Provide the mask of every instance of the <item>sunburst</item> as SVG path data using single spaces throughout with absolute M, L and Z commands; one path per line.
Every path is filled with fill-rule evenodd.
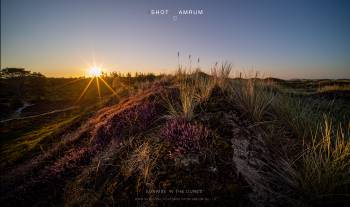
M 89 75 L 92 77 L 100 77 L 102 75 L 102 71 L 101 68 L 97 67 L 91 67 L 89 70 Z
M 101 97 L 102 98 L 100 86 L 100 81 L 111 91 L 114 96 L 117 96 L 117 94 L 113 88 L 103 79 L 102 75 L 103 73 L 101 67 L 99 67 L 93 66 L 95 67 L 90 67 L 88 71 L 90 76 L 90 80 L 83 90 L 82 92 L 76 101 L 75 104 L 79 103 L 79 102 L 84 96 L 92 84 L 93 81 L 97 82 L 96 83 L 96 87 L 98 92 L 98 96 L 101 101 Z

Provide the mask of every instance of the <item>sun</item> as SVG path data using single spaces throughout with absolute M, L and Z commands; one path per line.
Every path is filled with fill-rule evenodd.
M 91 67 L 89 70 L 89 75 L 93 77 L 97 77 L 101 76 L 102 73 L 101 68 L 97 67 Z

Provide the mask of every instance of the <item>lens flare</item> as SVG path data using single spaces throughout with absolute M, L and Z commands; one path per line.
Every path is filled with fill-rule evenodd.
M 90 76 L 94 77 L 98 77 L 101 76 L 102 72 L 100 68 L 96 67 L 93 67 L 89 69 L 89 72 Z

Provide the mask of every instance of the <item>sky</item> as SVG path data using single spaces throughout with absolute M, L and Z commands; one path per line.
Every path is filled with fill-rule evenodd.
M 198 66 L 208 72 L 215 63 L 227 61 L 233 64 L 234 75 L 240 71 L 248 75 L 257 71 L 264 77 L 271 76 L 287 79 L 298 78 L 350 78 L 350 1 L 342 0 L 190 0 L 1 0 L 1 68 L 10 67 L 23 67 L 34 72 L 40 72 L 49 77 L 66 77 L 87 75 L 88 69 L 95 65 L 101 67 L 103 71 L 171 73 L 175 71 L 179 62 L 184 66 L 193 68 Z M 203 10 L 203 15 L 179 15 L 178 10 Z M 150 10 L 162 10 L 169 10 L 167 15 L 152 15 Z M 181 55 L 178 61 L 178 51 Z M 196 58 L 200 58 L 199 64 Z

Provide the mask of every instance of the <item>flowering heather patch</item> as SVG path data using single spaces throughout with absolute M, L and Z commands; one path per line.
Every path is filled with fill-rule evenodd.
M 72 150 L 62 158 L 58 160 L 51 166 L 47 169 L 46 173 L 42 174 L 47 178 L 49 178 L 53 176 L 61 177 L 63 173 L 76 168 L 76 167 L 81 165 L 83 163 L 87 164 L 89 162 L 90 158 L 89 158 L 91 154 L 95 151 L 95 148 L 82 147 L 77 149 Z
M 118 142 L 122 140 L 121 138 L 127 137 L 144 131 L 150 129 L 153 124 L 162 112 L 163 108 L 160 103 L 156 100 L 158 92 L 163 88 L 159 87 L 151 91 L 146 91 L 136 96 L 130 98 L 123 103 L 107 108 L 102 111 L 85 123 L 83 129 L 67 135 L 66 139 L 62 142 L 53 147 L 50 151 L 38 157 L 34 158 L 31 162 L 19 167 L 21 173 L 15 175 L 20 175 L 13 178 L 10 177 L 3 192 L 8 191 L 1 199 L 8 200 L 14 200 L 14 195 L 19 195 L 24 201 L 28 199 L 41 189 L 46 189 L 45 192 L 52 191 L 62 191 L 60 184 L 64 185 L 64 179 L 80 174 L 81 170 L 91 163 L 92 159 L 100 154 L 107 146 L 113 142 Z M 27 179 L 23 184 L 23 183 L 23 178 Z M 14 178 L 16 182 L 11 182 Z
M 192 123 L 187 121 L 183 119 L 172 119 L 167 121 L 165 125 L 162 129 L 160 133 L 161 137 L 162 137 L 170 141 L 174 146 L 174 152 L 171 153 L 174 155 L 182 155 L 186 153 L 199 153 L 201 148 L 210 135 L 210 131 L 199 123 Z
M 146 100 L 144 103 L 138 104 L 130 107 L 114 115 L 107 123 L 107 127 L 99 131 L 98 139 L 94 140 L 99 144 L 102 144 L 102 142 L 106 142 L 107 137 L 119 138 L 125 135 L 127 136 L 135 134 L 143 131 L 148 129 L 153 123 L 156 119 L 159 112 L 160 106 L 153 101 Z
M 133 103 L 119 110 L 108 120 L 106 124 L 99 126 L 96 134 L 92 133 L 92 141 L 87 148 L 76 147 L 84 143 L 79 143 L 82 138 L 88 137 L 87 131 L 94 127 L 92 123 L 87 123 L 84 130 L 80 130 L 65 141 L 64 144 L 59 144 L 52 149 L 49 153 L 46 153 L 34 159 L 29 163 L 16 169 L 16 171 L 11 173 L 19 176 L 23 176 L 30 171 L 36 171 L 38 166 L 40 168 L 42 163 L 54 160 L 54 155 L 56 157 L 65 144 L 65 148 L 73 147 L 77 148 L 65 155 L 61 160 L 69 160 L 73 162 L 80 159 L 78 155 L 87 154 L 88 157 L 96 152 L 98 152 L 109 143 L 112 137 L 119 138 L 123 136 L 123 134 L 129 135 L 141 132 L 149 127 L 157 117 L 156 115 L 161 112 L 161 107 L 154 100 L 153 102 L 147 99 Z M 53 168 L 52 172 L 58 170 L 53 166 L 49 166 Z M 108 111 L 108 113 L 113 113 L 113 111 Z M 57 161 L 61 163 L 65 162 L 63 161 Z M 59 165 L 56 162 L 54 165 Z
M 92 158 L 91 156 L 99 152 L 110 142 L 112 137 L 117 138 L 121 137 L 123 133 L 129 133 L 126 135 L 129 135 L 137 133 L 147 129 L 154 120 L 157 113 L 155 103 L 147 100 L 144 103 L 138 104 L 124 110 L 120 111 L 113 116 L 107 123 L 107 130 L 104 130 L 105 125 L 98 129 L 98 133 L 95 135 L 95 139 L 90 143 L 90 146 L 77 148 L 70 151 L 63 157 L 55 162 L 55 163 L 44 171 L 42 177 L 43 179 L 47 178 L 49 179 L 56 176 L 58 178 L 66 174 L 80 166 L 86 164 L 90 162 Z

